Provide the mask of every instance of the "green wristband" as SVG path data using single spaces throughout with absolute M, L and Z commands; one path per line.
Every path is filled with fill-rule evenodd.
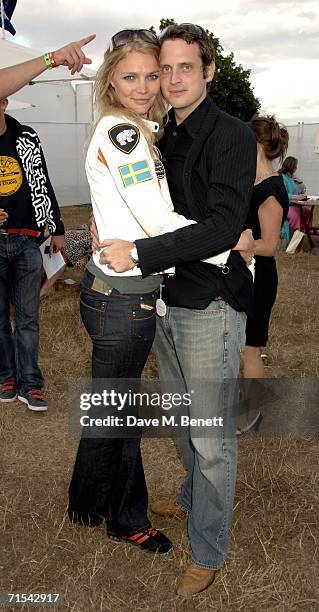
M 53 68 L 52 66 L 50 57 L 48 52 L 43 55 L 43 56 L 47 69 L 51 70 Z

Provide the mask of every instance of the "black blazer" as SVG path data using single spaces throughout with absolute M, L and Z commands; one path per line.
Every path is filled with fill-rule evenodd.
M 256 143 L 254 135 L 244 123 L 220 110 L 208 96 L 205 101 L 206 111 L 188 153 L 184 167 L 183 183 L 189 217 L 199 223 L 160 236 L 136 241 L 142 274 L 145 276 L 173 265 L 180 265 L 201 260 L 229 249 L 235 246 L 244 228 L 255 178 L 256 164 Z M 249 290 L 252 294 L 251 276 L 243 261 L 237 253 L 232 253 L 230 259 L 230 275 L 223 275 L 223 282 L 239 285 L 237 290 L 234 285 L 235 293 L 243 291 L 241 284 L 250 285 Z

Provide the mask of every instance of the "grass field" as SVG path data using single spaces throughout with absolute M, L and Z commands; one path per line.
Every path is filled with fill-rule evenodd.
M 209 612 L 312 612 L 319 611 L 318 514 L 319 488 L 319 466 L 318 439 L 253 438 L 240 441 L 237 488 L 230 554 L 213 587 L 188 601 L 175 596 L 176 583 L 189 562 L 189 548 L 185 522 L 177 519 L 154 519 L 154 523 L 174 541 L 174 551 L 163 558 L 148 556 L 128 545 L 118 544 L 108 540 L 103 527 L 88 529 L 71 526 L 66 515 L 67 492 L 78 442 L 68 434 L 68 380 L 90 374 L 90 341 L 80 321 L 78 305 L 79 285 L 68 286 L 59 282 L 57 290 L 41 302 L 41 363 L 46 379 L 46 393 L 50 404 L 47 414 L 33 414 L 19 402 L 1 406 L 0 415 L 2 488 L 0 496 L 1 572 L 1 592 L 60 592 L 65 603 L 51 609 L 78 612 L 97 611 L 172 612 Z M 268 349 L 267 376 L 277 378 L 319 378 L 318 282 L 319 278 L 319 258 L 306 253 L 290 255 L 281 252 L 278 256 L 279 292 L 273 315 Z M 184 474 L 172 440 L 143 440 L 143 454 L 151 501 L 161 497 L 175 496 Z M 87 220 L 88 210 L 85 206 L 63 209 L 66 226 L 75 227 Z M 148 377 L 156 377 L 156 364 L 151 354 L 144 374 Z M 79 281 L 81 274 L 69 268 L 65 274 Z M 35 606 L 23 605 L 22 610 L 32 610 Z

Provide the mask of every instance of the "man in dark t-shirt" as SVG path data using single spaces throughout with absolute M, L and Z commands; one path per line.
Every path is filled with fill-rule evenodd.
M 58 205 L 48 174 L 39 138 L 33 129 L 23 125 L 5 113 L 8 103 L 8 99 L 1 99 L 0 104 L 0 342 L 1 346 L 0 365 L 0 402 L 13 402 L 17 397 L 33 411 L 43 411 L 48 408 L 42 392 L 43 378 L 38 364 L 40 287 L 42 272 L 42 258 L 38 245 L 38 241 L 47 225 L 52 236 L 50 247 L 51 252 L 63 250 L 64 241 L 64 228 Z M 10 322 L 10 302 L 14 304 L 15 322 L 15 330 L 13 334 Z

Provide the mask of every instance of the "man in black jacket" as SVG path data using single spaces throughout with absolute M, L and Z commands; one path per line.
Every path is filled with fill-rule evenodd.
M 47 407 L 42 391 L 43 379 L 38 363 L 39 327 L 39 306 L 42 271 L 42 258 L 38 245 L 38 241 L 47 225 L 52 236 L 49 251 L 54 252 L 64 249 L 64 228 L 59 208 L 48 174 L 44 157 L 38 136 L 32 128 L 23 125 L 5 113 L 8 102 L 6 98 L 0 101 L 0 208 L 3 212 L 0 218 L 0 340 L 1 347 L 0 366 L 0 402 L 13 402 L 17 397 L 33 411 L 45 411 Z M 15 330 L 13 337 L 10 321 L 10 301 L 14 304 Z
M 188 513 L 188 530 L 192 551 L 192 562 L 178 587 L 178 594 L 186 596 L 202 591 L 214 581 L 216 570 L 221 567 L 227 554 L 235 488 L 237 452 L 233 408 L 237 398 L 236 384 L 245 337 L 246 314 L 251 313 L 253 287 L 251 274 L 239 253 L 232 250 L 225 269 L 199 261 L 235 247 L 244 228 L 255 177 L 256 143 L 251 131 L 240 121 L 219 110 L 207 94 L 207 87 L 215 75 L 214 51 L 207 35 L 201 27 L 191 24 L 169 27 L 161 37 L 162 92 L 173 108 L 160 146 L 175 210 L 198 223 L 158 237 L 130 242 L 111 240 L 105 241 L 101 261 L 118 272 L 132 268 L 137 262 L 144 276 L 175 265 L 175 276 L 167 281 L 163 293 L 166 308 L 161 304 L 162 318 L 158 317 L 156 347 L 161 380 L 183 381 L 188 392 L 195 388 L 190 409 L 191 416 L 203 416 L 203 407 L 208 406 L 207 416 L 216 417 L 216 422 L 223 423 L 209 436 L 190 430 L 188 438 L 180 436 L 178 444 L 187 472 L 177 503 L 170 501 L 157 502 L 152 509 L 162 515 L 180 514 L 182 509 Z

